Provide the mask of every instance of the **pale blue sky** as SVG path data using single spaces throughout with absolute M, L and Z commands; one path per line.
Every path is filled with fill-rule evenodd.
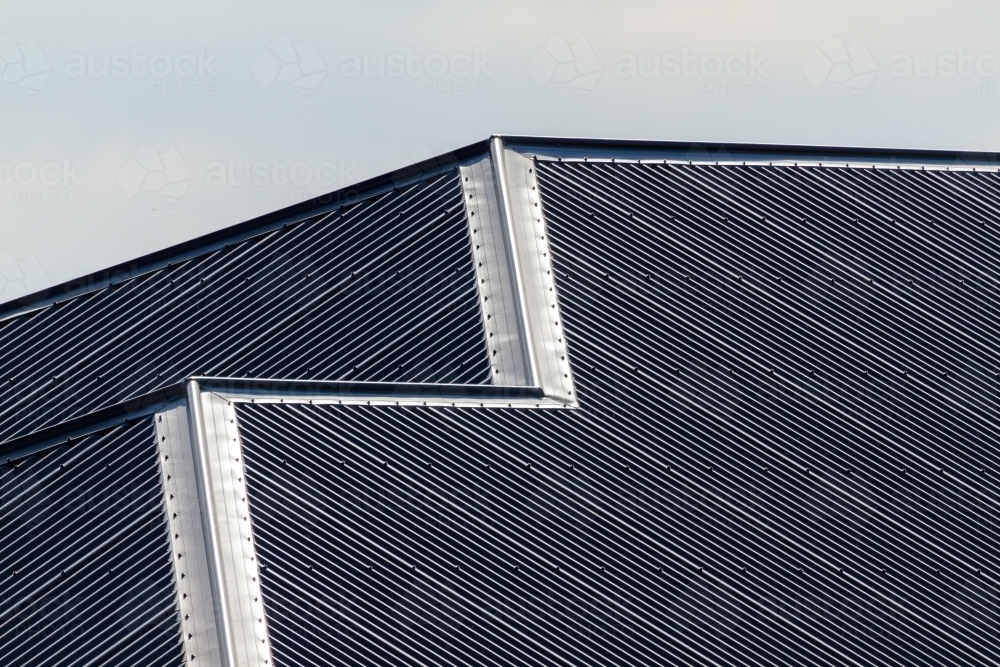
M 342 3 L 320 2 L 95 2 L 4 2 L 0 7 L 0 298 L 6 300 L 247 219 L 497 133 L 996 150 L 1000 145 L 1000 4 L 983 2 L 504 2 Z

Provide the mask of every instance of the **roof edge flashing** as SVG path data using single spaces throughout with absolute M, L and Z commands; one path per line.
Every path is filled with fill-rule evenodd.
M 804 144 L 779 144 L 735 142 L 656 140 L 541 136 L 521 135 L 499 135 L 510 149 L 529 154 L 537 154 L 539 159 L 580 157 L 634 159 L 639 155 L 646 155 L 646 159 L 674 158 L 697 162 L 739 162 L 746 161 L 763 162 L 772 161 L 818 163 L 858 163 L 859 168 L 872 163 L 880 164 L 928 166 L 935 165 L 1000 170 L 1000 151 L 849 146 L 827 146 Z

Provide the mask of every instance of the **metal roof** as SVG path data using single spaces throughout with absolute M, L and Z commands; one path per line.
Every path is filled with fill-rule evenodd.
M 465 383 L 490 382 L 459 184 L 454 176 L 439 178 L 364 199 L 347 208 L 313 216 L 206 252 L 0 322 L 0 443 L 178 382 L 191 374 L 315 379 Z
M 155 435 L 151 416 L 100 431 L 74 442 L 0 468 L 0 654 L 8 665 L 177 665 L 184 661 L 179 641 L 180 621 L 176 614 L 175 575 L 171 561 Z
M 179 642 L 205 648 L 209 664 L 383 664 L 386 660 L 430 664 L 652 664 L 682 662 L 773 664 L 996 664 L 996 461 L 995 254 L 1000 187 L 994 156 L 963 153 L 505 137 L 359 189 L 341 220 L 342 192 L 283 213 L 301 222 L 284 232 L 278 215 L 234 229 L 229 250 L 222 234 L 177 250 L 183 267 L 161 254 L 128 280 L 160 286 L 178 271 L 198 295 L 205 267 L 224 267 L 232 283 L 195 316 L 162 320 L 153 343 L 102 352 L 129 381 L 23 398 L 24 412 L 4 402 L 6 451 L 12 464 L 31 465 L 81 444 L 61 445 L 66 437 L 165 417 L 159 452 L 194 456 L 161 485 L 165 509 L 182 486 L 190 499 L 168 513 L 175 553 L 191 552 L 206 584 L 196 602 L 178 596 Z M 310 318 L 299 312 L 294 282 L 270 281 L 278 305 L 251 317 L 250 333 L 221 315 L 242 313 L 251 303 L 235 279 L 279 256 L 348 272 L 369 252 L 378 266 L 392 265 L 385 247 L 405 247 L 415 263 L 449 279 L 416 301 L 360 291 Z M 16 307 L 37 309 L 32 352 L 0 356 L 0 364 L 35 368 L 37 385 L 75 353 L 59 346 L 79 305 L 93 302 L 113 332 L 142 316 L 144 300 L 101 285 L 59 307 L 37 294 Z M 402 339 L 410 347 L 367 375 L 345 373 L 361 344 L 378 351 Z M 419 334 L 411 333 L 429 304 L 455 304 Z M 174 375 L 145 383 L 145 369 L 175 359 Z M 317 376 L 296 371 L 313 358 L 331 360 Z M 57 560 L 76 543 L 68 538 L 42 557 Z M 33 316 L 13 312 L 1 338 Z M 307 295 L 354 294 L 324 286 Z M 290 324 L 262 336 L 275 317 Z M 27 663 L 43 654 L 26 642 Z M 396 372 L 405 357 L 420 370 Z M 22 536 L 11 547 L 34 553 Z
M 797 167 L 594 163 L 581 160 L 536 162 L 581 408 L 571 411 L 240 404 L 238 411 L 273 654 L 279 664 L 377 663 L 386 656 L 426 664 L 656 664 L 664 662 L 783 664 L 980 664 L 997 662 L 995 576 L 999 546 L 992 525 L 997 489 L 993 289 L 996 173 Z

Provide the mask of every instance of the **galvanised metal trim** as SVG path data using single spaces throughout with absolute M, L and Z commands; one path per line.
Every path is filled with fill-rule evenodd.
M 201 391 L 197 381 L 189 379 L 186 384 L 188 413 L 194 464 L 194 473 L 198 495 L 198 502 L 207 554 L 209 578 L 220 651 L 220 664 L 226 667 L 237 667 L 227 604 L 226 579 L 221 558 L 216 519 L 212 474 L 203 415 Z
M 250 522 L 244 467 L 236 422 L 236 413 L 232 403 L 213 393 L 201 393 L 205 428 L 207 463 L 211 480 L 215 530 L 224 582 L 225 606 L 233 650 L 233 664 L 242 666 L 257 665 L 268 665 L 271 657 L 264 619 L 264 609 Z
M 884 166 L 949 167 L 954 170 L 1000 171 L 1000 153 L 983 151 L 836 146 L 764 144 L 733 142 L 698 142 L 503 135 L 502 140 L 511 148 L 522 153 L 535 155 L 540 160 L 576 160 L 628 162 L 633 161 L 659 161 L 705 163 L 749 163 L 766 164 L 773 161 L 791 164 L 798 161 L 800 165 L 818 163 L 842 166 L 846 164 L 870 168 L 872 164 Z
M 494 137 L 491 147 L 494 151 L 494 160 L 502 177 L 506 213 L 518 270 L 516 275 L 521 288 L 522 308 L 536 384 L 547 396 L 575 406 L 577 402 L 567 344 L 560 313 L 542 206 L 533 160 L 514 150 L 505 147 L 499 137 Z
M 632 164 L 649 165 L 653 164 L 674 165 L 741 166 L 794 167 L 810 167 L 834 169 L 842 168 L 871 171 L 876 170 L 913 171 L 1000 172 L 1000 169 L 962 165 L 950 165 L 865 161 L 855 161 L 851 162 L 826 160 L 808 160 L 791 157 L 758 156 L 747 159 L 734 159 L 729 155 L 711 156 L 703 153 L 669 157 L 655 158 L 636 156 L 630 158 L 612 157 L 599 153 L 595 156 L 556 156 L 544 154 L 532 154 L 534 158 L 541 162 Z
M 489 156 L 485 156 L 476 162 L 460 168 L 460 172 L 479 293 L 479 302 L 492 369 L 492 381 L 496 385 L 527 386 L 533 384 L 531 380 L 530 350 L 524 333 L 517 290 L 513 275 L 515 267 L 501 200 L 498 196 L 493 165 Z
M 227 378 L 194 376 L 205 390 L 215 391 L 230 400 L 286 401 L 311 400 L 331 402 L 344 401 L 380 400 L 408 404 L 431 402 L 473 404 L 497 404 L 516 403 L 528 407 L 548 407 L 548 402 L 537 387 L 390 382 L 315 381 L 256 378 Z M 167 409 L 186 396 L 186 380 L 70 420 L 0 443 L 0 456 L 8 462 L 71 442 L 90 434 Z
M 517 403 L 526 406 L 545 405 L 545 397 L 539 388 L 490 385 L 457 385 L 413 383 L 307 381 L 268 379 L 194 377 L 204 390 L 216 392 L 228 400 L 271 402 L 306 402 L 310 400 L 335 403 L 340 402 L 365 403 L 370 400 L 390 404 L 459 403 L 472 405 Z
M 167 521 L 169 528 L 178 606 L 185 650 L 185 661 L 192 666 L 219 666 L 223 664 L 212 594 L 211 576 L 202 517 L 193 445 L 191 440 L 187 407 L 182 404 L 156 414 L 155 421 Z
M 251 396 L 244 394 L 223 393 L 218 395 L 221 399 L 237 403 L 250 403 L 265 404 L 272 403 L 295 404 L 392 406 L 397 407 L 447 407 L 472 408 L 562 409 L 576 407 L 547 397 L 540 397 L 535 399 L 486 397 L 481 399 L 459 398 L 435 398 L 427 399 L 405 398 L 393 398 L 382 396 L 363 398 L 358 397 L 334 398 L 328 395 L 295 395 L 286 397 L 278 394 Z
M 499 136 L 493 136 L 490 143 L 490 153 L 494 168 L 496 193 L 500 201 L 499 205 L 507 235 L 507 245 L 513 283 L 513 287 L 521 317 L 522 334 L 526 342 L 525 348 L 529 372 L 529 385 L 540 386 L 537 362 L 528 318 L 526 287 L 522 273 L 521 260 L 515 229 L 515 222 L 511 207 L 511 200 L 507 185 L 507 174 L 505 166 L 504 145 Z

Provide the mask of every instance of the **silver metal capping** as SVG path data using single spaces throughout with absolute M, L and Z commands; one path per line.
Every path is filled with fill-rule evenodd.
M 218 541 L 209 457 L 206 442 L 201 391 L 197 381 L 189 379 L 186 384 L 188 412 L 192 449 L 194 453 L 194 470 L 197 483 L 199 505 L 209 565 L 208 569 L 219 640 L 221 664 L 227 667 L 236 667 L 227 603 L 228 598 L 225 588 L 226 577 L 223 568 Z
M 538 188 L 534 160 L 514 150 L 506 148 L 503 161 L 513 240 L 525 296 L 524 308 L 526 325 L 535 363 L 537 386 L 541 387 L 545 395 L 573 406 L 577 404 L 564 327 L 558 303 L 558 295 L 542 204 Z
M 460 176 L 478 289 L 480 310 L 485 333 L 487 351 L 491 365 L 491 377 L 494 385 L 515 386 L 530 386 L 531 367 L 514 278 L 512 256 L 508 234 L 495 184 L 494 170 L 490 158 L 487 154 L 471 164 L 460 167 Z
M 525 353 L 527 357 L 530 374 L 528 380 L 529 386 L 539 386 L 538 367 L 533 343 L 530 339 L 531 331 L 528 325 L 527 296 L 521 268 L 521 254 L 514 227 L 515 222 L 510 203 L 510 193 L 507 187 L 503 140 L 498 136 L 492 136 L 490 143 L 490 149 L 496 186 L 500 202 L 500 207 L 507 233 L 507 248 L 514 288 L 521 317 Z
M 501 137 L 491 138 L 489 155 L 462 167 L 460 172 L 480 295 L 480 304 L 495 384 L 539 387 L 547 398 L 572 407 L 577 405 L 565 338 L 560 314 L 552 264 L 533 160 L 504 146 Z
M 179 404 L 156 413 L 155 421 L 159 456 L 175 580 L 175 588 L 185 651 L 185 662 L 194 665 L 221 665 L 220 638 L 215 615 L 206 539 L 201 512 L 200 495 L 195 469 L 194 452 L 190 436 L 187 405 Z
M 250 499 L 247 492 L 246 475 L 235 409 L 230 401 L 212 392 L 202 393 L 202 399 L 209 470 L 211 475 L 215 524 L 218 531 L 219 556 L 225 578 L 226 610 L 231 634 L 234 659 L 238 665 L 256 665 L 263 667 L 270 664 L 270 646 L 265 623 L 262 591 L 259 579 L 258 565 L 249 514 Z

